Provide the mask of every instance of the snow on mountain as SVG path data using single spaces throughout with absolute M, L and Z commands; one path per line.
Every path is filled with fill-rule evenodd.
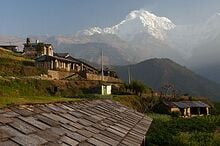
M 96 34 L 112 34 L 116 35 L 122 39 L 128 41 L 132 40 L 135 36 L 136 35 L 142 33 L 146 33 L 160 40 L 164 40 L 166 36 L 167 31 L 171 30 L 171 29 L 175 28 L 175 24 L 174 24 L 167 18 L 163 17 L 159 17 L 147 11 L 143 10 L 134 10 L 127 15 L 125 19 L 118 24 L 112 27 L 101 28 L 97 27 L 90 28 L 82 31 L 78 32 L 78 35 L 91 35 L 89 36 Z
M 192 54 L 193 50 L 202 44 L 205 44 L 211 42 L 220 36 L 220 13 L 218 13 L 208 18 L 210 19 L 205 20 L 204 23 L 197 24 L 191 25 L 184 25 L 182 26 L 178 25 L 173 29 L 168 32 L 167 35 L 168 36 L 166 40 L 167 42 L 170 46 L 179 50 L 185 59 L 188 59 L 192 57 Z
M 201 34 L 200 35 L 204 38 L 202 38 L 203 40 L 201 41 L 207 40 L 214 39 L 219 36 L 220 32 L 220 13 L 216 13 L 216 14 L 209 18 L 205 23 L 201 25 L 201 29 L 203 29 L 199 31 L 201 31 Z

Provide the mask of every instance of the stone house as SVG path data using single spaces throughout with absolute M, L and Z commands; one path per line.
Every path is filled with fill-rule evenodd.
M 85 72 L 89 73 L 98 74 L 98 70 L 94 67 L 86 63 L 71 56 L 67 53 L 55 53 L 52 45 L 47 43 L 42 43 L 36 40 L 36 42 L 35 43 L 31 43 L 30 39 L 28 37 L 24 46 L 24 55 L 30 58 L 35 58 L 35 61 L 36 67 L 41 68 L 43 68 L 49 70 L 63 71 L 70 72 L 74 72 L 81 73 Z
M 89 73 L 98 74 L 98 69 L 97 69 L 91 65 L 87 63 L 75 58 L 71 56 L 67 53 L 54 53 L 54 57 L 55 56 L 65 59 L 69 60 L 74 63 L 71 64 L 71 69 L 77 71 L 77 72 L 81 71 Z
M 32 43 L 30 40 L 30 38 L 27 38 L 26 43 L 22 45 L 24 45 L 23 52 L 24 50 L 24 55 L 30 58 L 33 58 L 44 55 L 53 56 L 53 48 L 52 44 L 39 42 L 37 39 L 36 42 Z
M 80 77 L 90 80 L 100 80 L 102 79 L 100 75 L 101 71 L 89 64 L 84 61 L 75 58 L 71 56 L 67 53 L 58 53 L 54 52 L 54 48 L 51 44 L 41 43 L 38 41 L 34 42 L 36 43 L 31 43 L 30 39 L 28 37 L 24 46 L 24 55 L 29 57 L 30 58 L 35 58 L 35 61 L 36 67 L 41 68 L 52 71 L 54 72 L 48 76 L 52 76 L 52 78 L 60 79 L 61 75 L 55 76 L 53 75 L 55 75 L 54 71 L 57 71 L 56 75 L 60 73 L 57 73 L 62 70 L 62 76 L 64 71 L 68 74 L 64 78 L 71 77 L 73 76 L 71 75 L 80 75 Z M 118 79 L 116 72 L 107 68 L 106 68 L 102 71 L 104 72 L 105 80 L 109 80 L 114 81 L 111 79 Z M 107 78 L 107 77 L 111 77 L 112 78 Z
M 39 68 L 43 68 L 49 70 L 65 71 L 72 72 L 79 72 L 77 73 L 83 72 L 98 73 L 98 70 L 95 68 L 81 61 L 70 56 L 66 57 L 61 57 L 58 55 L 54 53 L 54 56 L 44 55 L 40 56 L 35 59 L 36 66 Z
M 181 116 L 186 117 L 198 116 L 209 115 L 210 107 L 209 105 L 201 101 L 187 101 L 171 102 L 164 102 L 166 101 L 163 102 L 166 107 L 167 108 L 169 112 L 180 112 L 181 114 Z

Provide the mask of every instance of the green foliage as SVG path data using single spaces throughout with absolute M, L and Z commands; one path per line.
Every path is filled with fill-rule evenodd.
M 80 98 L 85 99 L 100 99 L 101 97 L 101 96 L 93 94 L 80 94 L 77 96 L 75 97 L 82 99 Z
M 160 101 L 159 97 L 149 96 L 143 96 L 140 98 L 140 102 L 142 106 L 142 109 L 140 110 L 142 113 L 151 112 L 153 111 L 153 109 Z
M 153 107 L 158 104 L 159 100 L 159 98 L 157 97 L 151 97 L 151 96 L 149 97 L 133 95 L 114 95 L 112 99 L 112 100 L 120 102 L 120 103 L 132 108 L 142 113 L 144 113 L 152 111 Z
M 35 66 L 34 60 L 28 59 L 27 59 L 23 57 L 19 54 L 14 53 L 12 52 L 6 51 L 0 48 L 0 76 L 17 76 L 21 77 L 26 76 L 34 76 L 46 73 L 46 71 L 42 69 L 37 69 Z
M 183 132 L 192 131 L 209 132 L 214 132 L 217 126 L 220 126 L 219 123 L 220 125 L 219 121 L 220 123 L 220 117 L 218 116 L 205 116 L 201 117 L 196 117 L 188 119 L 182 118 L 178 118 L 173 124 L 177 129 L 181 129 Z
M 181 116 L 181 112 L 177 111 L 173 111 L 172 113 L 171 111 L 171 116 L 174 117 L 180 117 Z
M 70 86 L 67 84 L 61 85 L 59 86 L 66 90 L 57 91 L 61 93 L 54 95 L 56 94 L 52 94 L 51 89 L 52 87 L 57 86 L 55 82 L 47 80 L 24 79 L 18 79 L 4 78 L 0 78 L 0 106 L 4 106 L 10 104 L 30 103 L 41 102 L 59 101 L 59 97 L 61 102 L 62 101 L 64 100 L 68 101 L 72 99 L 63 98 L 66 97 L 74 97 L 73 94 L 75 95 L 78 90 L 72 86 Z
M 219 144 L 219 131 L 216 132 L 216 130 L 220 125 L 220 116 L 214 116 L 196 117 L 188 119 L 180 118 L 172 118 L 171 116 L 165 115 L 156 114 L 152 114 L 148 116 L 150 116 L 154 119 L 151 126 L 147 134 L 147 141 L 149 145 L 170 145 L 177 146 L 175 145 L 184 146 L 190 145 L 195 146 L 208 146 L 215 145 Z
M 43 87 L 47 87 L 48 83 L 48 81 L 32 80 L 27 80 L 13 79 L 9 79 L 7 80 L 0 80 L 0 91 L 4 91 L 3 96 L 9 96 L 7 97 L 14 96 L 30 96 L 28 95 L 39 96 L 37 95 L 41 96 L 46 95 L 48 94 L 46 88 Z
M 170 114 L 170 113 L 167 108 L 164 104 L 163 102 L 159 101 L 153 108 L 153 112 L 161 114 Z
M 147 115 L 154 119 L 154 121 L 164 122 L 168 122 L 172 120 L 172 117 L 170 115 L 166 114 L 159 114 L 155 113 L 151 113 Z
M 141 97 L 136 95 L 114 95 L 112 99 L 113 100 L 119 102 L 124 105 L 132 108 L 140 112 L 141 112 L 141 111 L 143 108 L 143 103 L 141 103 Z
M 73 99 L 66 98 L 59 96 L 51 95 L 48 89 L 49 87 L 53 86 L 53 83 L 51 81 L 43 80 L 38 80 L 28 79 L 24 80 L 18 79 L 10 79 L 0 78 L 0 107 L 13 104 L 33 103 L 43 103 L 47 102 L 66 101 L 71 101 L 76 99 Z
M 128 89 L 133 92 L 137 95 L 141 95 L 140 96 L 145 92 L 149 91 L 149 87 L 148 87 L 140 81 L 132 81 L 130 85 L 125 84 L 125 88 Z
M 212 110 L 211 108 L 211 114 L 218 115 L 220 115 L 220 102 L 214 102 L 214 106 Z
M 220 141 L 219 141 L 220 139 L 219 138 L 214 135 L 216 134 L 204 132 L 196 132 L 192 133 L 186 132 L 179 132 L 181 133 L 177 133 L 179 134 L 173 137 L 173 141 L 170 144 L 170 145 L 175 146 L 177 145 L 182 146 L 218 146 Z
M 150 128 L 147 135 L 147 141 L 150 146 L 150 144 L 161 145 L 169 145 L 170 142 L 171 144 L 172 137 L 177 134 L 177 131 L 170 126 L 170 121 L 162 121 L 156 120 L 154 119 Z

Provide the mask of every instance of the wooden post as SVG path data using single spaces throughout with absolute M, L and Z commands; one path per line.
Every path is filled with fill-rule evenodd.
M 191 114 L 191 109 L 189 108 L 187 108 L 187 114 L 190 118 Z
M 207 115 L 209 115 L 209 108 L 207 106 L 206 109 Z
M 184 109 L 184 117 L 186 117 L 187 113 L 187 109 L 185 107 Z
M 128 68 L 128 83 L 130 86 L 131 81 L 130 72 L 130 65 Z
M 104 78 L 104 73 L 103 69 L 104 71 L 103 66 L 103 49 L 101 49 L 101 73 L 102 79 L 101 79 L 103 82 Z
M 52 59 L 51 61 L 50 67 L 53 71 L 54 65 L 54 61 Z
M 197 109 L 198 111 L 199 116 L 200 114 L 200 107 L 198 107 Z

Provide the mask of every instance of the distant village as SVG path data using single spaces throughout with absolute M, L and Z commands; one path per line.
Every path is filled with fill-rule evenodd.
M 22 45 L 24 46 L 23 51 L 18 51 L 18 46 L 14 45 L 0 45 L 0 47 L 14 52 L 22 54 L 22 56 L 35 60 L 35 66 L 40 69 L 43 69 L 47 71 L 47 74 L 42 74 L 41 78 L 47 79 L 60 80 L 82 80 L 95 81 L 99 81 L 103 82 L 101 88 L 101 94 L 104 95 L 110 95 L 112 91 L 112 86 L 110 85 L 117 83 L 121 84 L 122 82 L 118 77 L 115 71 L 112 70 L 102 64 L 101 63 L 100 68 L 97 68 L 84 61 L 75 58 L 68 53 L 66 52 L 62 52 L 60 53 L 54 52 L 54 48 L 52 44 L 43 42 L 41 42 L 38 40 L 32 42 L 30 38 L 27 38 L 25 43 Z
M 39 42 L 39 40 L 33 41 L 32 43 L 30 38 L 27 38 L 25 44 L 24 42 L 24 47 L 22 52 L 18 51 L 17 46 L 15 45 L 1 45 L 0 47 L 10 50 L 17 53 L 22 53 L 22 55 L 28 58 L 36 60 L 35 61 L 36 67 L 48 70 L 48 74 L 50 78 L 57 79 L 62 79 L 70 77 L 73 77 L 74 75 L 78 75 L 83 78 L 90 80 L 98 80 L 109 81 L 118 82 L 119 80 L 117 75 L 116 72 L 106 67 L 101 68 L 97 68 L 79 59 L 73 58 L 70 54 L 66 52 L 62 52 L 60 53 L 54 52 L 54 48 L 52 44 L 49 43 Z

